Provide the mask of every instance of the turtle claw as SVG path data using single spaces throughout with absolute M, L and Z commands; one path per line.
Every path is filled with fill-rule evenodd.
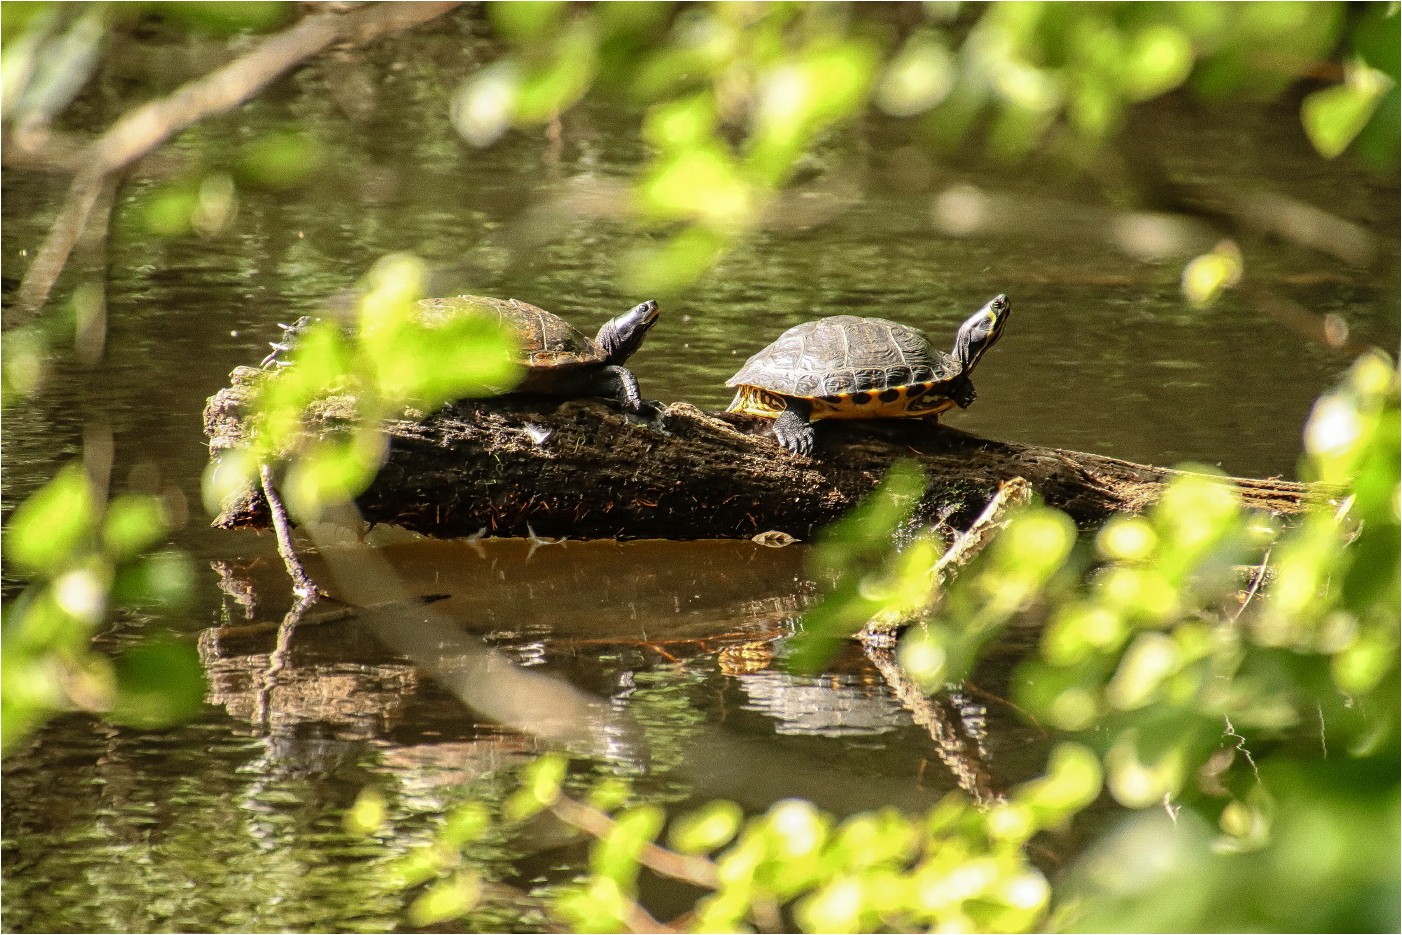
M 773 429 L 774 438 L 780 445 L 792 453 L 807 457 L 811 457 L 814 446 L 814 431 L 812 425 L 792 411 L 787 411 L 776 417 Z

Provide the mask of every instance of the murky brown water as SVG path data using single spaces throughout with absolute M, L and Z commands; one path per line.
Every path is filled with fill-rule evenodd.
M 177 142 L 182 152 L 215 154 L 257 130 L 291 118 L 316 131 L 334 160 L 317 186 L 288 196 L 247 196 L 232 230 L 219 238 L 157 242 L 120 223 L 110 249 L 108 354 L 94 371 L 64 360 L 42 396 L 5 413 L 3 490 L 8 509 L 81 449 L 84 427 L 111 426 L 117 484 L 154 469 L 190 503 L 190 523 L 177 537 L 202 570 L 197 603 L 178 619 L 123 618 L 105 638 L 113 643 L 172 628 L 197 641 L 211 682 L 208 707 L 195 723 L 161 733 L 114 728 L 85 717 L 61 717 L 4 765 L 4 925 L 9 931 L 394 930 L 406 923 L 385 866 L 430 833 L 436 815 L 466 793 L 498 794 L 505 770 L 538 750 L 537 742 L 480 718 L 361 622 L 310 622 L 280 647 L 276 625 L 290 600 L 270 536 L 207 530 L 200 503 L 200 409 L 233 366 L 258 360 L 278 321 L 316 311 L 388 251 L 413 250 L 435 264 L 436 291 L 513 295 L 593 324 L 641 299 L 615 288 L 616 263 L 633 239 L 604 221 L 561 222 L 550 241 L 512 258 L 498 238 L 533 201 L 569 179 L 629 174 L 639 164 L 634 115 L 596 105 L 566 119 L 559 161 L 550 162 L 538 134 L 516 134 L 489 152 L 468 152 L 446 123 L 447 98 L 470 63 L 459 60 L 464 37 L 450 28 L 396 70 L 394 46 L 369 54 L 372 100 L 363 108 L 337 108 L 326 65 L 297 75 L 296 94 L 274 94 Z M 958 322 L 995 292 L 1009 293 L 1017 311 L 1005 339 L 980 367 L 978 404 L 953 420 L 971 432 L 1164 464 L 1193 459 L 1244 475 L 1292 474 L 1307 409 L 1347 363 L 1233 301 L 1194 313 L 1178 297 L 1178 266 L 1133 263 L 1095 243 L 1006 233 L 995 238 L 949 239 L 930 224 L 932 197 L 955 181 L 1041 198 L 1089 200 L 1086 184 L 966 162 L 912 167 L 897 144 L 873 129 L 864 166 L 871 190 L 824 225 L 799 234 L 764 235 L 736 253 L 699 287 L 671 301 L 635 366 L 646 396 L 722 407 L 728 374 L 782 329 L 817 314 L 857 312 L 895 318 L 951 337 Z M 955 785 L 947 765 L 860 654 L 815 679 L 787 675 L 771 663 L 817 585 L 805 574 L 803 549 L 770 550 L 746 543 L 567 543 L 394 541 L 375 546 L 410 593 L 446 593 L 431 613 L 474 653 L 488 648 L 525 670 L 550 674 L 602 701 L 632 733 L 580 769 L 634 776 L 645 797 L 668 803 L 727 795 L 756 810 L 785 795 L 803 795 L 834 811 L 928 805 Z M 1196 178 L 1293 194 L 1382 232 L 1384 256 L 1396 258 L 1397 190 L 1313 157 L 1286 110 L 1207 114 L 1169 103 L 1152 120 L 1178 168 Z M 1357 337 L 1395 349 L 1399 325 L 1395 258 L 1366 273 L 1274 243 L 1247 244 L 1265 282 L 1309 308 L 1342 316 Z M 1048 741 L 1000 702 L 1012 647 L 977 675 L 960 707 L 986 707 L 988 769 L 1005 784 L 1036 770 Z M 5 276 L 17 277 L 42 234 L 61 182 L 7 171 L 3 183 Z M 490 873 L 522 884 L 567 876 L 583 854 L 524 845 L 487 860 Z M 368 842 L 343 832 L 340 815 L 367 782 L 387 791 L 393 833 Z M 87 120 L 108 121 L 122 103 L 117 74 L 83 106 Z M 531 927 L 508 906 L 478 920 L 484 928 Z M 121 196 L 129 206 L 149 185 L 135 182 Z

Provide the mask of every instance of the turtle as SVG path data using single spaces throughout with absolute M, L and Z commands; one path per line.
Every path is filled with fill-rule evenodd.
M 727 410 L 774 418 L 773 434 L 778 443 L 795 454 L 810 455 L 815 441 L 811 422 L 824 419 L 931 418 L 955 406 L 966 409 L 977 397 L 969 377 L 981 357 L 1000 338 L 1011 311 L 1008 298 L 1000 293 L 960 326 L 952 353 L 935 350 L 921 331 L 886 319 L 841 315 L 806 322 L 791 328 L 755 355 L 725 384 L 739 389 Z
M 456 297 L 425 299 L 417 303 L 419 319 L 431 324 L 463 313 L 492 314 L 517 336 L 525 376 L 512 392 L 568 397 L 595 395 L 616 399 L 627 412 L 638 414 L 644 408 L 635 375 L 622 364 L 639 348 L 660 314 L 656 302 L 648 300 L 605 323 L 592 339 L 558 316 L 533 305 L 518 300 L 466 295 Z

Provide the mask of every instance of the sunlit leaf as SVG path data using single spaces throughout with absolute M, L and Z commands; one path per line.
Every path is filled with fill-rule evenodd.
M 387 439 L 372 428 L 358 431 L 348 439 L 323 439 L 310 446 L 300 457 L 289 465 L 282 486 L 283 498 L 288 509 L 297 520 L 305 522 L 315 521 L 326 507 L 351 501 L 368 487 L 373 480 L 388 451 Z
M 55 573 L 84 545 L 93 531 L 97 511 L 96 494 L 82 466 L 75 463 L 66 466 L 49 482 L 17 507 L 11 516 L 5 538 L 6 558 L 28 574 Z
M 195 573 L 187 553 L 174 549 L 169 549 L 129 562 L 120 568 L 112 586 L 114 600 L 135 606 L 172 609 L 187 605 L 195 592 L 196 584 Z
M 155 189 L 141 199 L 138 205 L 139 214 L 149 232 L 157 237 L 176 237 L 189 233 L 192 229 L 192 218 L 198 205 L 198 187 L 190 182 L 167 183 Z
M 0 392 L 0 406 L 11 406 L 17 399 L 34 395 L 41 388 L 48 366 L 48 345 L 42 330 L 34 327 L 15 327 L 4 332 L 4 357 L 0 361 L 0 371 L 3 375 L 3 388 Z
M 663 826 L 666 816 L 659 806 L 647 805 L 631 809 L 616 818 L 615 823 L 607 835 L 595 848 L 591 856 L 591 866 L 595 873 L 614 880 L 623 885 L 629 885 L 638 872 L 638 856 L 644 846 L 653 842 Z
M 557 754 L 551 754 L 538 758 L 525 766 L 522 772 L 522 787 L 504 804 L 503 813 L 511 820 L 522 820 L 535 814 L 554 803 L 560 795 L 568 766 L 568 759 Z
M 500 326 L 495 316 L 464 314 L 439 327 L 426 327 L 408 324 L 383 337 L 376 349 L 374 359 L 380 392 L 388 399 L 405 401 L 429 409 L 459 398 L 498 394 L 509 390 L 519 382 L 523 371 L 517 356 L 517 343 L 513 334 Z
M 683 815 L 674 821 L 668 832 L 669 841 L 673 849 L 686 853 L 707 853 L 729 842 L 739 829 L 743 814 L 739 806 L 732 802 L 719 799 Z
M 471 144 L 481 147 L 490 146 L 509 128 L 516 104 L 521 78 L 520 67 L 510 59 L 502 59 L 486 67 L 462 84 L 452 99 L 451 120 L 458 132 Z
M 115 498 L 109 503 L 103 523 L 102 538 L 111 556 L 118 561 L 133 557 L 157 542 L 164 536 L 167 527 L 161 501 L 154 496 L 125 494 Z
M 1209 305 L 1218 298 L 1223 291 L 1237 284 L 1243 274 L 1243 263 L 1240 251 L 1231 241 L 1225 241 L 1217 246 L 1212 252 L 1198 256 L 1188 263 L 1182 274 L 1181 287 L 1184 294 L 1193 306 L 1202 307 Z
M 609 776 L 600 781 L 590 790 L 587 801 L 593 807 L 606 812 L 612 812 L 627 802 L 633 795 L 631 783 L 626 778 L 615 776 Z
M 385 256 L 378 260 L 365 276 L 362 285 L 363 290 L 358 305 L 360 339 L 373 349 L 382 335 L 392 335 L 401 327 L 415 318 L 415 303 L 424 296 L 429 273 L 422 260 L 411 254 L 398 253 Z
M 654 166 L 639 183 L 637 191 L 642 210 L 649 215 L 666 219 L 699 219 L 721 225 L 743 222 L 753 210 L 755 196 L 730 154 L 720 144 L 682 149 Z
M 452 811 L 447 817 L 440 837 L 444 844 L 454 848 L 460 848 L 481 838 L 491 827 L 491 815 L 484 803 L 474 801 L 463 804 Z
M 1393 82 L 1380 72 L 1360 63 L 1350 66 L 1345 83 L 1314 92 L 1306 97 L 1301 106 L 1301 117 L 1305 130 L 1316 150 L 1327 158 L 1335 158 L 1343 153 L 1368 123 L 1382 96 Z
M 875 100 L 881 109 L 895 116 L 909 116 L 925 112 L 942 102 L 953 86 L 956 74 L 956 66 L 940 34 L 927 31 L 914 33 L 887 67 L 876 89 Z
M 718 120 L 713 101 L 706 95 L 696 95 L 660 104 L 649 111 L 644 122 L 643 135 L 648 141 L 659 147 L 670 149 L 686 147 L 715 147 L 713 136 Z
M 1053 749 L 1044 776 L 1016 788 L 1013 794 L 1014 800 L 1025 805 L 1037 814 L 1039 825 L 1045 828 L 1065 821 L 1096 800 L 1101 790 L 1102 772 L 1099 758 L 1089 749 L 1076 743 L 1060 743 Z
M 702 225 L 692 225 L 655 246 L 641 247 L 627 253 L 622 260 L 621 277 L 629 293 L 665 296 L 674 295 L 703 277 L 720 259 L 731 244 L 729 236 Z
M 865 903 L 865 895 L 860 881 L 850 877 L 840 877 L 823 886 L 814 895 L 800 902 L 797 912 L 804 929 L 811 932 L 852 933 L 863 931 L 863 911 Z
M 481 887 L 478 877 L 471 872 L 461 871 L 451 878 L 432 886 L 410 904 L 408 914 L 410 922 L 416 926 L 429 926 L 455 919 L 467 913 L 476 905 L 480 897 Z
M 378 831 L 384 826 L 387 814 L 387 805 L 383 794 L 373 787 L 367 786 L 361 790 L 355 801 L 343 816 L 343 825 L 350 834 L 361 835 L 370 835 Z
M 1176 26 L 1158 22 L 1138 32 L 1132 38 L 1123 70 L 1124 89 L 1127 96 L 1133 101 L 1145 101 L 1177 88 L 1188 78 L 1194 64 L 1194 54 L 1191 42 L 1187 35 Z

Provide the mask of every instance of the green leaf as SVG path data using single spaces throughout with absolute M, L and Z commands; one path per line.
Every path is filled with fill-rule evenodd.
M 559 798 L 568 766 L 568 758 L 558 754 L 547 754 L 526 765 L 522 771 L 522 787 L 507 800 L 502 810 L 508 819 L 518 821 L 531 817 L 552 804 Z
M 542 38 L 557 25 L 568 7 L 562 0 L 516 0 L 516 2 L 487 4 L 485 8 L 489 22 L 500 35 L 512 42 L 523 43 Z
M 41 388 L 48 366 L 48 342 L 42 329 L 32 326 L 11 328 L 4 332 L 4 354 L 0 361 L 0 371 L 3 375 L 3 387 L 0 391 L 0 406 L 9 406 L 16 402 L 16 398 L 33 396 Z
M 729 842 L 738 831 L 744 814 L 736 803 L 725 800 L 718 800 L 709 803 L 676 819 L 668 831 L 669 841 L 673 849 L 686 853 L 708 853 Z
M 732 243 L 731 236 L 700 224 L 686 228 L 659 245 L 638 248 L 626 254 L 622 262 L 621 276 L 630 293 L 671 296 L 698 281 L 712 269 Z
M 112 558 L 120 562 L 134 557 L 161 540 L 168 528 L 160 498 L 149 495 L 124 494 L 115 498 L 109 503 L 103 525 L 102 539 Z
M 551 56 L 525 72 L 516 89 L 512 114 L 516 122 L 524 124 L 542 123 L 564 112 L 583 96 L 592 83 L 597 65 L 597 45 L 589 20 L 577 20 L 554 45 Z
M 115 602 L 142 607 L 178 608 L 187 605 L 195 590 L 195 574 L 189 558 L 183 551 L 169 549 L 128 562 L 119 569 L 112 588 L 112 595 Z
M 220 2 L 191 2 L 154 4 L 150 11 L 172 23 L 196 31 L 216 35 L 234 35 L 245 31 L 264 32 L 271 30 L 292 14 L 294 4 L 267 0 L 220 0 Z
M 447 846 L 456 849 L 480 839 L 491 827 L 491 815 L 486 805 L 482 802 L 472 801 L 456 808 L 449 815 L 440 834 L 441 841 Z
M 632 795 L 632 784 L 626 778 L 617 776 L 610 776 L 604 778 L 591 789 L 588 796 L 588 804 L 595 808 L 605 812 L 611 812 L 625 804 Z
M 352 806 L 345 812 L 342 823 L 349 833 L 362 836 L 374 834 L 384 826 L 387 814 L 387 806 L 384 796 L 377 789 L 367 786 L 361 790 Z
M 508 391 L 520 381 L 524 369 L 519 362 L 516 337 L 500 325 L 495 315 L 467 315 L 456 317 L 436 328 L 409 323 L 382 337 L 373 355 L 379 393 L 387 400 L 431 410 L 459 398 L 493 395 Z
M 882 110 L 895 116 L 912 116 L 929 110 L 943 101 L 954 85 L 957 68 L 941 34 L 933 31 L 919 31 L 912 35 L 886 69 L 876 89 L 874 100 Z
M 244 146 L 238 157 L 238 167 L 241 180 L 269 190 L 286 190 L 307 184 L 325 164 L 327 156 L 325 148 L 314 138 L 305 133 L 281 130 L 266 133 Z
M 1159 23 L 1147 27 L 1134 35 L 1123 68 L 1123 85 L 1126 96 L 1135 101 L 1145 101 L 1177 88 L 1188 78 L 1194 64 L 1194 51 L 1189 37 L 1179 28 L 1171 24 Z
M 1181 288 L 1185 296 L 1194 307 L 1204 308 L 1212 304 L 1225 290 L 1239 283 L 1244 270 L 1243 261 L 1239 248 L 1229 241 L 1224 241 L 1211 252 L 1194 258 L 1184 268 L 1181 280 Z
M 661 219 L 702 220 L 714 225 L 741 223 L 751 215 L 755 206 L 755 194 L 724 145 L 710 143 L 697 147 L 685 147 L 652 167 L 638 185 L 637 191 L 643 211 L 648 215 Z
M 719 146 L 714 134 L 719 121 L 711 95 L 702 94 L 666 102 L 650 109 L 645 119 L 643 130 L 644 138 L 660 148 L 674 150 L 688 147 L 703 148 Z
M 456 874 L 451 878 L 434 885 L 411 903 L 408 912 L 410 923 L 420 927 L 434 925 L 460 917 L 472 909 L 480 899 L 481 889 L 479 878 L 473 873 L 465 871 Z
M 57 574 L 67 562 L 75 560 L 78 551 L 87 546 L 96 520 L 96 494 L 82 466 L 75 463 L 66 466 L 47 484 L 18 506 L 11 517 L 5 537 L 6 557 L 26 574 Z
M 662 828 L 666 815 L 659 806 L 647 805 L 629 810 L 618 817 L 608 834 L 595 848 L 591 857 L 591 866 L 595 873 L 624 885 L 630 884 L 636 877 L 638 870 L 638 857 L 644 846 L 653 842 Z
M 327 506 L 352 500 L 370 486 L 387 454 L 388 444 L 386 437 L 374 427 L 362 427 L 349 439 L 331 438 L 319 440 L 288 466 L 282 489 L 285 504 L 293 516 L 301 522 L 315 521 Z
M 204 673 L 194 643 L 167 641 L 147 643 L 127 650 L 115 662 L 118 689 L 110 716 L 115 722 L 148 729 L 165 727 L 180 723 L 194 716 L 201 709 L 206 689 Z
M 188 234 L 193 228 L 193 216 L 198 206 L 198 186 L 190 181 L 181 181 L 160 186 L 138 200 L 138 212 L 148 232 L 158 237 L 173 238 Z
M 1309 139 L 1319 153 L 1327 158 L 1334 158 L 1342 154 L 1366 126 L 1391 82 L 1381 73 L 1361 64 L 1350 67 L 1347 80 L 1344 84 L 1314 92 L 1306 97 L 1301 106 L 1301 119 Z

